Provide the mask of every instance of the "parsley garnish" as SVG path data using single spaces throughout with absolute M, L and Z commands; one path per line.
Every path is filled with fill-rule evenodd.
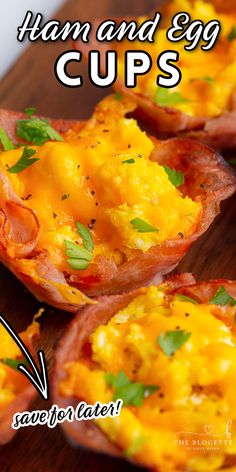
M 91 235 L 88 229 L 81 223 L 77 222 L 76 225 L 84 247 L 82 247 L 75 243 L 67 240 L 65 241 L 66 249 L 66 255 L 70 258 L 67 261 L 71 267 L 76 270 L 82 270 L 87 268 L 92 259 L 94 246 L 93 240 Z
M 76 224 L 77 226 L 78 232 L 83 241 L 83 244 L 84 248 L 91 252 L 93 251 L 94 247 L 94 245 L 92 237 L 88 228 L 81 223 L 77 222 Z
M 190 79 L 190 83 L 196 82 L 197 81 L 201 81 L 201 80 L 205 81 L 209 84 L 212 85 L 210 84 L 214 83 L 214 79 L 212 77 L 208 76 L 203 76 L 205 77 L 194 78 Z
M 185 180 L 184 174 L 180 171 L 176 171 L 168 166 L 167 165 L 163 165 L 164 169 L 167 174 L 170 181 L 175 187 L 178 187 L 184 184 Z
M 130 222 L 133 228 L 137 231 L 141 233 L 152 232 L 157 232 L 160 230 L 152 226 L 144 220 L 140 218 L 137 217 L 133 219 Z
M 228 293 L 224 287 L 225 286 L 221 286 L 217 291 L 216 293 L 210 301 L 210 304 L 212 304 L 224 306 L 228 304 L 233 307 L 234 306 L 236 305 L 236 300 Z
M 129 159 L 122 161 L 122 163 L 126 163 L 129 164 L 135 163 L 135 161 L 132 157 L 131 159 Z
M 13 143 L 8 136 L 5 131 L 1 126 L 0 128 L 0 141 L 2 144 L 3 148 L 5 151 L 9 151 L 15 149 L 15 147 Z
M 158 336 L 157 341 L 163 352 L 169 357 L 173 354 L 185 344 L 191 335 L 192 334 L 183 330 L 177 330 L 175 331 L 167 331 L 164 336 L 163 332 Z
M 209 76 L 206 76 L 201 79 L 207 82 L 207 83 L 211 85 L 213 82 L 214 84 L 214 79 L 213 78 Z
M 36 151 L 25 146 L 23 150 L 22 156 L 20 158 L 17 163 L 8 169 L 8 172 L 16 174 L 21 172 L 39 160 L 38 158 L 31 158 L 36 152 Z
M 39 146 L 50 140 L 63 141 L 63 139 L 50 125 L 48 121 L 43 119 L 37 118 L 26 119 L 18 120 L 17 125 L 17 135 L 21 138 L 28 142 L 32 143 Z
M 0 362 L 15 370 L 19 370 L 18 369 L 19 364 L 25 364 L 25 362 L 21 360 L 14 359 L 8 358 L 4 358 L 6 359 L 1 359 Z
M 121 101 L 123 97 L 121 93 L 122 92 L 117 92 L 114 96 L 115 100 L 120 101 Z
M 166 88 L 160 87 L 158 87 L 156 93 L 155 101 L 158 105 L 163 106 L 170 106 L 178 104 L 187 103 L 191 101 L 184 97 L 178 92 L 170 92 L 170 90 Z
M 106 381 L 109 386 L 114 388 L 114 395 L 113 400 L 115 401 L 119 399 L 123 400 L 123 405 L 126 406 L 130 405 L 135 406 L 142 406 L 144 399 L 148 397 L 160 388 L 152 385 L 146 386 L 140 383 L 131 382 L 124 372 L 121 370 L 117 376 L 111 373 L 106 373 L 105 376 Z
M 179 293 L 175 295 L 177 296 L 175 297 L 178 297 L 178 299 L 189 302 L 196 305 L 199 303 L 194 299 L 192 299 L 192 298 Z
M 76 270 L 81 270 L 87 268 L 92 258 L 92 253 L 86 249 L 73 242 L 67 240 L 65 241 L 66 249 L 66 255 L 70 258 L 66 260 L 72 268 Z
M 36 112 L 36 108 L 34 107 L 27 107 L 29 108 L 25 108 L 25 111 L 24 109 L 26 116 L 27 114 L 29 118 L 31 118 L 33 114 L 37 113 Z
M 236 26 L 233 26 L 230 32 L 227 37 L 228 41 L 231 42 L 236 39 Z

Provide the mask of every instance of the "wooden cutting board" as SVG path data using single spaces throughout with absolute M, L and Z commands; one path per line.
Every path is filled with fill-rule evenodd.
M 80 89 L 70 89 L 59 84 L 55 78 L 53 65 L 55 60 L 62 51 L 71 48 L 70 44 L 61 43 L 49 44 L 37 42 L 32 44 L 10 71 L 0 84 L 0 107 L 22 110 L 28 106 L 36 106 L 38 113 L 47 116 L 74 119 L 86 118 L 91 114 L 93 107 L 109 90 L 102 90 L 91 85 L 86 74 L 86 65 L 78 66 L 84 77 L 84 87 Z M 59 428 L 51 430 L 43 426 L 20 430 L 12 443 L 0 449 L 0 472 L 7 472 L 101 472 L 113 470 L 113 472 L 139 470 L 122 460 L 117 460 L 70 447 L 66 442 Z M 199 280 L 214 278 L 236 278 L 236 200 L 234 196 L 223 204 L 221 214 L 205 235 L 193 246 L 179 266 L 179 270 L 193 272 Z M 86 21 L 96 16 L 107 17 L 142 14 L 156 8 L 158 3 L 154 0 L 101 0 L 96 3 L 92 0 L 69 0 L 56 17 L 62 19 Z M 0 310 L 17 330 L 23 330 L 31 321 L 38 308 L 42 306 L 4 267 L 0 267 L 1 286 L 0 295 Z M 45 305 L 45 313 L 41 320 L 42 336 L 41 345 L 46 354 L 49 369 L 52 365 L 54 348 L 61 334 L 71 319 L 71 315 L 60 312 Z M 50 402 L 44 402 L 39 399 L 34 404 L 35 409 L 50 408 Z

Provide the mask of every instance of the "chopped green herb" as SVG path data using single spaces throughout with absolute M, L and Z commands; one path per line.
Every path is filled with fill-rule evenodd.
M 27 107 L 29 108 L 25 108 L 25 110 L 24 110 L 26 115 L 30 118 L 32 117 L 32 115 L 36 113 L 36 108 L 34 107 Z
M 121 93 L 122 92 L 117 92 L 114 96 L 115 100 L 120 101 L 121 101 L 123 97 Z
M 170 92 L 170 90 L 166 88 L 160 87 L 158 87 L 156 93 L 155 101 L 158 105 L 163 106 L 170 106 L 178 104 L 187 103 L 191 101 L 184 97 L 178 92 Z
M 117 377 L 113 374 L 105 374 L 105 378 L 109 386 L 114 388 L 114 395 L 113 400 L 115 401 L 119 399 L 123 400 L 123 406 L 131 405 L 136 406 L 142 406 L 144 399 L 151 395 L 160 388 L 152 385 L 146 386 L 140 383 L 131 382 L 124 372 L 120 371 Z
M 131 224 L 134 229 L 141 233 L 152 232 L 157 232 L 160 230 L 152 226 L 144 220 L 140 218 L 136 217 L 130 221 Z
M 114 396 L 114 401 L 118 400 L 119 399 L 123 400 L 123 406 L 127 405 L 140 406 L 143 404 L 144 399 L 154 393 L 154 388 L 156 392 L 157 388 L 157 387 L 153 387 L 153 389 L 148 388 L 148 391 L 147 389 L 143 384 L 139 383 L 130 383 L 129 385 L 119 388 L 117 388 L 115 393 Z
M 209 76 L 206 76 L 201 79 L 207 82 L 207 83 L 211 85 L 213 82 L 214 84 L 214 79 L 213 78 Z
M 210 85 L 214 83 L 214 79 L 212 77 L 208 76 L 203 76 L 205 77 L 194 78 L 190 79 L 190 83 L 192 83 L 198 81 L 206 81 L 209 85 L 210 83 Z
M 168 166 L 167 165 L 163 165 L 164 169 L 167 174 L 170 181 L 175 187 L 178 187 L 184 184 L 185 180 L 184 174 L 180 171 L 176 171 Z
M 16 174 L 21 172 L 39 160 L 38 158 L 31 158 L 36 152 L 36 151 L 25 146 L 23 150 L 22 156 L 20 158 L 17 163 L 8 169 L 8 172 Z
M 233 307 L 234 306 L 236 305 L 236 301 L 226 290 L 224 286 L 221 286 L 217 291 L 213 298 L 210 300 L 210 304 L 212 304 L 224 306 L 228 304 Z
M 25 364 L 25 361 L 14 359 L 8 358 L 4 358 L 6 359 L 1 359 L 0 362 L 15 370 L 19 370 L 18 369 L 19 364 Z
M 92 259 L 92 255 L 91 252 L 75 243 L 67 240 L 65 241 L 66 247 L 66 255 L 71 258 L 74 259 L 80 259 L 84 260 L 89 261 Z
M 163 332 L 158 336 L 157 341 L 163 352 L 169 357 L 173 354 L 185 344 L 191 335 L 192 334 L 183 330 L 177 330 L 175 331 L 167 331 L 164 336 Z
M 147 439 L 148 438 L 143 435 L 139 435 L 134 439 L 130 445 L 125 451 L 124 453 L 126 457 L 130 457 L 136 454 L 140 450 L 143 445 L 147 440 Z
M 32 118 L 30 119 L 26 119 L 18 120 L 17 125 L 17 135 L 28 142 L 32 143 L 39 146 L 50 140 L 63 141 L 63 139 L 50 125 L 48 121 L 43 119 L 37 118 Z
M 94 246 L 93 241 L 90 233 L 88 229 L 81 223 L 77 222 L 76 224 L 77 226 L 78 232 L 83 241 L 84 248 L 75 243 L 67 240 L 65 241 L 66 249 L 66 255 L 70 258 L 66 260 L 72 269 L 78 270 L 82 270 L 87 268 L 92 259 L 93 255 L 92 250 L 93 252 Z
M 131 159 L 129 159 L 122 161 L 122 163 L 126 163 L 129 164 L 135 163 L 135 161 L 132 157 Z
M 69 264 L 72 269 L 77 270 L 82 270 L 86 269 L 89 265 L 90 260 L 80 259 L 70 258 L 68 259 L 67 260 L 68 265 Z
M 236 166 L 236 159 L 230 159 L 227 161 L 230 165 L 235 166 Z
M 175 295 L 177 298 L 183 301 L 186 301 L 196 305 L 199 303 L 194 299 L 192 299 L 192 298 L 179 293 Z
M 104 374 L 106 382 L 109 387 L 112 387 L 114 384 L 116 378 L 114 374 L 112 373 L 108 373 L 110 372 Z
M 230 32 L 227 37 L 228 41 L 231 42 L 236 39 L 236 26 L 233 26 Z
M 76 223 L 78 231 L 78 232 L 83 241 L 83 244 L 84 248 L 91 252 L 93 251 L 94 247 L 94 245 L 92 237 L 89 230 L 81 223 L 79 222 Z
M 0 128 L 0 141 L 2 144 L 3 148 L 5 151 L 9 151 L 15 149 L 15 147 L 13 143 L 6 133 L 4 129 L 1 126 Z

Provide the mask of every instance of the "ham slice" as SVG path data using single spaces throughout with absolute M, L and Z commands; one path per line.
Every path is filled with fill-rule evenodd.
M 235 91 L 231 98 L 231 109 L 226 111 L 216 118 L 200 117 L 193 117 L 173 107 L 160 106 L 155 103 L 148 97 L 141 93 L 137 93 L 130 88 L 126 88 L 123 82 L 118 78 L 114 84 L 114 89 L 121 92 L 135 100 L 137 107 L 135 113 L 135 117 L 147 123 L 155 132 L 158 137 L 163 137 L 184 136 L 193 138 L 218 150 L 236 148 L 236 108 Z M 92 22 L 92 27 L 89 44 L 78 41 L 73 43 L 73 47 L 81 51 L 87 59 L 90 51 L 95 50 L 100 51 L 101 57 L 101 69 L 105 71 L 105 56 L 107 51 L 112 48 L 112 43 L 108 42 L 98 42 L 96 36 L 96 31 L 99 25 L 103 21 L 97 19 Z M 217 11 L 229 13 L 235 8 L 234 0 L 228 2 L 223 6 L 221 0 L 211 0 L 210 3 L 214 3 Z M 123 20 L 130 21 L 136 18 L 127 17 L 114 19 L 119 22 Z M 165 7 L 163 6 L 157 10 L 161 12 L 165 19 Z M 151 13 L 150 17 L 154 17 Z
M 84 347 L 89 341 L 90 336 L 96 329 L 100 325 L 105 325 L 120 310 L 124 308 L 140 293 L 140 289 L 127 294 L 99 297 L 95 306 L 84 308 L 74 319 L 66 331 L 59 344 L 55 356 L 55 363 L 52 381 L 52 388 L 53 402 L 64 408 L 70 405 L 75 408 L 82 399 L 62 396 L 60 392 L 60 383 L 66 379 L 66 374 L 64 367 L 67 363 L 74 362 L 83 358 Z M 76 446 L 81 446 L 97 452 L 104 453 L 115 456 L 120 456 L 121 452 L 104 434 L 93 421 L 75 421 L 71 423 L 67 422 L 62 423 L 62 428 L 70 443 Z M 167 293 L 172 294 L 180 293 L 195 299 L 200 303 L 209 301 L 213 297 L 220 286 L 224 286 L 231 296 L 236 297 L 236 281 L 222 280 L 218 280 L 196 283 L 192 274 L 187 273 L 185 274 L 180 274 L 166 280 Z
M 206 146 L 191 140 L 179 138 L 158 142 L 153 138 L 155 148 L 151 158 L 156 161 L 182 171 L 185 176 L 185 183 L 181 190 L 185 195 L 202 202 L 203 208 L 202 217 L 195 232 L 191 236 L 173 240 L 168 240 L 144 253 L 118 266 L 103 257 L 86 271 L 78 271 L 78 275 L 74 276 L 60 272 L 54 265 L 47 250 L 39 251 L 37 247 L 38 236 L 40 228 L 36 214 L 28 208 L 14 191 L 8 178 L 0 168 L 0 259 L 29 289 L 37 298 L 65 311 L 76 312 L 79 307 L 87 303 L 92 303 L 90 297 L 120 293 L 135 289 L 154 280 L 159 283 L 164 275 L 172 271 L 177 265 L 188 249 L 190 245 L 206 231 L 220 210 L 220 202 L 233 194 L 236 188 L 236 180 L 232 170 L 217 153 Z M 12 139 L 17 143 L 18 139 L 15 132 L 17 119 L 25 115 L 10 111 L 2 110 L 0 114 L 0 124 L 7 132 Z M 77 130 L 84 124 L 52 119 L 51 124 L 60 134 L 75 126 Z

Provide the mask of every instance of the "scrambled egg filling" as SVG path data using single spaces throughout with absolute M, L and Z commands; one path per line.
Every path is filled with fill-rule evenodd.
M 186 41 L 171 43 L 166 36 L 166 29 L 161 23 L 157 30 L 154 43 L 142 42 L 142 49 L 148 52 L 151 56 L 154 64 L 149 73 L 137 78 L 137 86 L 133 90 L 146 96 L 156 103 L 158 102 L 156 79 L 157 75 L 156 59 L 163 51 L 173 49 L 180 53 L 178 65 L 182 73 L 182 79 L 178 86 L 170 89 L 170 93 L 178 92 L 183 100 L 178 101 L 172 106 L 192 116 L 216 117 L 231 107 L 231 99 L 236 90 L 236 40 L 227 40 L 236 23 L 236 11 L 226 14 L 217 12 L 214 6 L 201 0 L 196 0 L 192 2 L 188 0 L 174 0 L 168 3 L 163 21 L 170 27 L 172 18 L 178 12 L 188 12 L 193 20 L 201 20 L 206 23 L 214 19 L 221 21 L 222 30 L 218 39 L 212 50 L 204 52 L 199 45 L 194 51 L 185 51 Z M 124 52 L 130 49 L 130 43 L 123 41 L 116 46 L 119 56 L 118 70 L 120 79 L 124 80 Z M 135 40 L 132 44 L 132 50 L 140 50 L 140 43 Z M 140 22 L 148 18 L 142 17 Z
M 15 342 L 2 325 L 0 325 L 0 337 L 1 341 L 0 346 L 0 412 L 13 402 L 17 395 L 21 393 L 26 386 L 28 382 L 25 376 L 12 367 L 10 367 L 10 362 L 14 360 L 22 360 L 22 353 Z M 21 337 L 26 344 L 27 345 L 32 337 L 39 334 L 39 323 L 33 320 L 33 323 L 29 326 L 25 332 L 21 333 Z M 1 362 L 2 359 L 5 362 Z
M 235 307 L 210 304 L 195 304 L 178 296 L 166 295 L 164 285 L 157 288 L 153 286 L 146 289 L 125 308 L 117 313 L 106 326 L 99 326 L 91 336 L 91 360 L 84 358 L 65 367 L 68 374 L 67 378 L 61 384 L 61 393 L 66 396 L 74 395 L 88 403 L 107 402 L 113 400 L 114 390 L 107 380 L 106 373 L 117 375 L 122 370 L 131 381 L 159 388 L 146 398 L 140 406 L 123 406 L 119 417 L 96 420 L 102 431 L 128 455 L 132 455 L 136 460 L 160 472 L 173 472 L 173 470 L 188 470 L 199 472 L 215 471 L 221 468 L 227 455 L 236 454 L 236 411 L 234 378 L 236 378 L 236 337 L 234 321 Z M 159 337 L 174 331 L 189 333 L 184 342 L 172 355 L 166 355 L 158 341 Z M 222 439 L 222 443 L 212 450 L 196 449 L 193 440 L 206 440 Z
M 162 166 L 150 160 L 151 153 L 154 147 L 152 140 L 139 127 L 136 121 L 125 117 L 126 112 L 133 109 L 134 104 L 126 98 L 122 101 L 109 97 L 100 103 L 91 119 L 78 129 L 76 127 L 65 134 L 63 142 L 48 142 L 39 147 L 28 145 L 37 152 L 33 157 L 39 160 L 18 174 L 9 173 L 8 169 L 17 162 L 22 154 L 22 148 L 1 153 L 1 164 L 15 191 L 22 199 L 24 204 L 36 212 L 41 228 L 38 248 L 47 248 L 56 267 L 62 270 L 73 271 L 66 262 L 65 247 L 65 240 L 82 244 L 76 228 L 76 222 L 80 222 L 90 229 L 95 245 L 93 261 L 100 255 L 113 259 L 117 265 L 133 257 L 140 251 L 144 252 L 168 239 L 175 239 L 192 234 L 199 223 L 202 209 L 201 204 L 183 196 L 180 190 L 171 183 L 166 172 Z M 153 232 L 140 232 L 132 226 L 131 221 L 136 218 L 141 218 L 158 230 Z

